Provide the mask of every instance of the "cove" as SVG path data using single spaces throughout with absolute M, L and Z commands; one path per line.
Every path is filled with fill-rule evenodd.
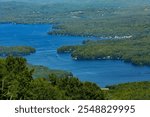
M 57 54 L 57 48 L 62 46 L 65 45 L 74 45 L 81 44 L 83 40 L 88 39 L 85 37 L 66 36 L 48 35 L 48 31 L 52 30 L 52 25 L 44 24 L 33 24 L 35 25 L 29 24 L 9 24 L 5 23 L 7 24 L 0 24 L 0 46 L 20 46 L 18 45 L 31 46 L 37 49 L 36 53 L 25 57 L 28 61 L 30 63 L 34 65 L 43 65 L 48 67 L 52 69 L 57 69 L 70 71 L 77 77 L 81 80 L 83 81 L 87 81 L 94 82 L 101 86 L 102 87 L 106 87 L 104 86 L 109 85 L 121 83 L 139 81 L 149 81 L 150 79 L 150 67 L 145 66 L 143 67 L 135 66 L 129 63 L 124 63 L 123 61 L 107 60 L 101 60 L 86 61 L 88 60 L 80 61 L 74 61 L 70 56 L 70 54 Z

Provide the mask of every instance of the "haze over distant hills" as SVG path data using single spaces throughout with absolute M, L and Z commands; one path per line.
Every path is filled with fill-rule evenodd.
M 150 0 L 0 0 L 0 2 L 13 1 L 19 2 L 23 2 L 38 3 L 43 4 L 58 3 L 66 3 L 81 4 L 100 4 L 108 6 L 110 5 L 113 6 L 111 5 L 116 6 L 130 6 L 145 5 L 150 5 Z

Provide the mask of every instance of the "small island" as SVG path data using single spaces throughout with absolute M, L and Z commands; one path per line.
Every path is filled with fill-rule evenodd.
M 0 46 L 0 56 L 2 57 L 11 56 L 9 55 L 18 56 L 22 56 L 29 55 L 36 52 L 37 51 L 33 48 L 28 46 Z

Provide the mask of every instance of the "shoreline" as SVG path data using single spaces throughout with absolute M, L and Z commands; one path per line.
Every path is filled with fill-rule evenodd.
M 68 36 L 79 37 L 90 38 L 94 38 L 100 40 L 116 40 L 125 39 L 129 39 L 133 37 L 132 35 L 128 35 L 120 36 L 117 35 L 113 36 L 103 36 L 89 35 L 80 35 L 76 34 L 62 33 L 63 34 L 59 33 L 53 34 L 53 31 L 56 29 L 53 29 L 54 26 L 58 24 L 59 23 L 41 23 L 43 22 L 39 23 L 25 23 L 11 22 L 0 22 L 0 24 L 7 24 L 20 25 L 20 24 L 25 25 L 52 25 L 52 31 L 48 31 L 47 33 L 48 35 L 61 36 Z

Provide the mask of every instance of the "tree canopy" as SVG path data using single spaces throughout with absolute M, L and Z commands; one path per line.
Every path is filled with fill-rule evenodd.
M 10 56 L 5 59 L 1 59 L 0 62 L 0 99 L 11 100 L 38 100 L 47 100 L 66 99 L 80 100 L 83 99 L 104 99 L 104 95 L 100 87 L 98 86 L 94 83 L 86 82 L 82 82 L 78 79 L 73 77 L 65 77 L 59 78 L 54 74 L 50 74 L 48 79 L 46 78 L 39 78 L 33 79 L 32 74 L 33 76 L 34 69 L 29 69 L 27 65 L 27 61 L 23 58 L 19 57 L 14 57 Z

